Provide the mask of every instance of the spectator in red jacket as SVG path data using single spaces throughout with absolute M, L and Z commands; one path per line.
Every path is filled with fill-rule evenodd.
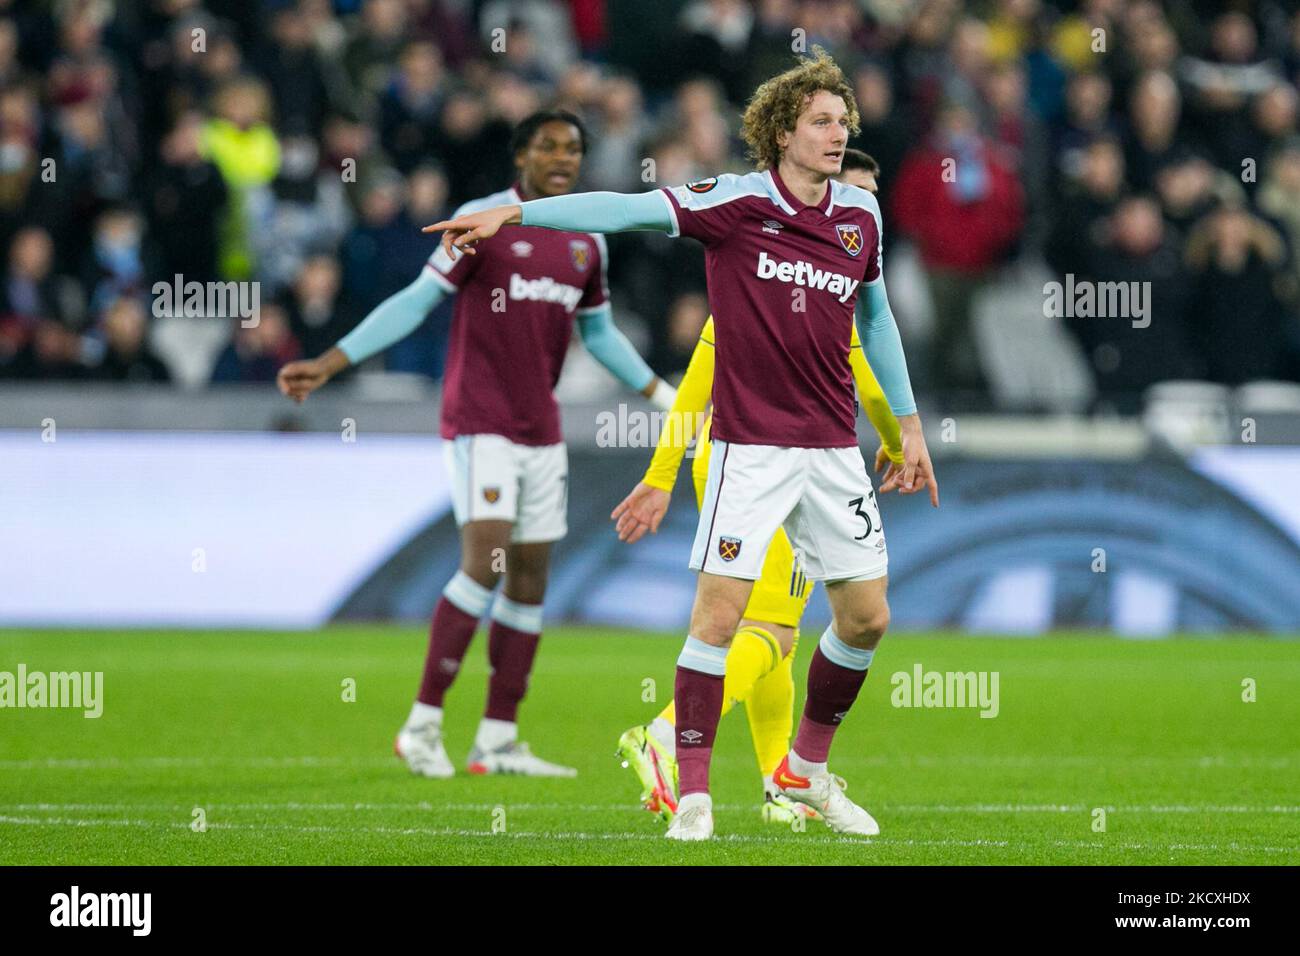
M 1025 227 L 1024 192 L 1012 171 L 979 132 L 973 115 L 962 106 L 949 105 L 940 112 L 933 135 L 905 159 L 893 190 L 892 227 L 917 242 L 935 311 L 936 331 L 930 366 L 932 387 L 940 389 L 986 390 L 971 330 L 971 300 L 1012 249 Z

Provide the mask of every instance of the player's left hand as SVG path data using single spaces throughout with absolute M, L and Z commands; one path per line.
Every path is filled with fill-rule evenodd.
M 901 494 L 914 494 L 928 486 L 930 491 L 929 497 L 933 507 L 939 507 L 939 489 L 933 466 L 920 424 L 919 415 L 900 417 L 904 463 L 900 468 L 891 461 L 882 478 L 879 491 L 883 494 L 898 489 Z
M 640 481 L 633 490 L 611 513 L 611 519 L 616 520 L 616 529 L 620 540 L 629 543 L 637 541 L 648 531 L 656 533 L 669 505 L 670 493 Z

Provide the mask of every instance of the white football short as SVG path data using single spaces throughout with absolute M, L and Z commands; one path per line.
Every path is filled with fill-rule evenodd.
M 460 435 L 443 443 L 444 456 L 451 476 L 453 510 L 458 527 L 479 520 L 501 520 L 514 522 L 510 541 L 518 543 L 538 543 L 561 540 L 567 533 L 568 464 L 566 447 L 563 443 L 541 446 L 520 445 L 499 434 Z
M 879 578 L 887 573 L 887 551 L 874 491 L 859 448 L 792 448 L 766 445 L 734 444 L 714 439 L 708 477 L 690 564 L 693 570 L 752 580 L 760 578 L 767 549 L 777 528 L 784 527 L 801 567 L 809 579 L 824 581 Z

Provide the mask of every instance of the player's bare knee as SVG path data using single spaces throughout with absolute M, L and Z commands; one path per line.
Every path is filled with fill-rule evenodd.
M 692 609 L 690 635 L 713 646 L 728 647 L 741 621 L 753 587 L 752 580 L 723 577 L 704 573 L 699 576 L 695 601 Z
M 690 633 L 695 638 L 713 646 L 724 647 L 729 646 L 734 636 L 736 624 L 728 625 L 725 619 L 693 618 Z
M 506 554 L 504 594 L 510 599 L 524 604 L 539 604 L 543 603 L 548 580 L 550 547 L 549 543 L 521 543 L 511 545 Z
M 514 601 L 526 604 L 541 604 L 544 600 L 548 574 L 544 571 L 528 570 L 517 570 L 509 567 L 506 572 L 504 590 L 505 596 Z
M 500 579 L 500 574 L 491 570 L 490 564 L 483 562 L 476 562 L 469 560 L 468 556 L 463 556 L 460 568 L 462 572 L 476 583 L 489 590 L 494 590 Z
M 461 559 L 461 571 L 483 587 L 490 589 L 495 588 L 501 577 L 501 569 L 498 562 L 494 562 L 491 550 L 479 547 L 469 547 L 467 541 L 467 546 L 463 548 Z
M 505 557 L 513 524 L 506 521 L 476 521 L 467 524 L 462 528 L 461 571 L 485 588 L 495 588 L 506 568 Z
M 887 604 L 882 603 L 878 607 L 866 608 L 846 614 L 835 622 L 835 634 L 843 641 L 853 647 L 869 650 L 874 650 L 884 635 L 890 623 L 890 612 Z
M 729 646 L 740 621 L 740 614 L 727 605 L 709 605 L 701 606 L 698 602 L 692 613 L 690 633 L 695 638 L 713 646 Z

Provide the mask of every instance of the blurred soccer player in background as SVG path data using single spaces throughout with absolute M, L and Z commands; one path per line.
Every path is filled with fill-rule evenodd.
M 662 408 L 670 407 L 674 390 L 656 376 L 613 323 L 605 277 L 608 257 L 602 236 L 511 225 L 480 247 L 478 255 L 453 259 L 437 248 L 416 280 L 378 306 L 359 326 L 318 358 L 286 364 L 277 379 L 282 392 L 299 402 L 343 369 L 384 350 L 414 331 L 443 296 L 457 294 L 443 390 L 441 434 L 452 483 L 453 509 L 461 536 L 461 565 L 435 606 L 422 681 L 412 711 L 395 738 L 395 751 L 416 774 L 441 779 L 455 774 L 443 740 L 443 704 L 482 616 L 490 610 L 488 654 L 491 667 L 486 707 L 466 763 L 469 772 L 573 777 L 577 771 L 538 758 L 518 737 L 516 717 L 528 683 L 540 639 L 551 546 L 567 534 L 567 455 L 553 392 L 569 345 L 575 315 L 584 345 L 615 377 Z M 574 187 L 587 146 L 587 133 L 577 116 L 561 110 L 535 113 L 517 125 L 510 147 L 520 176 L 510 188 L 463 205 L 457 214 L 566 193 Z

